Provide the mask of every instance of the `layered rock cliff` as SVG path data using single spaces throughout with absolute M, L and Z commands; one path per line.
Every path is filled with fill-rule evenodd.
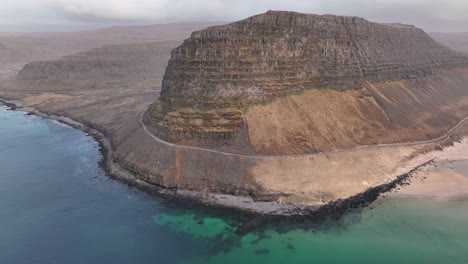
M 227 25 L 212 27 L 196 32 L 180 46 L 173 51 L 164 77 L 160 100 L 153 104 L 145 116 L 145 122 L 154 128 L 153 132 L 165 140 L 186 144 L 216 147 L 227 145 L 230 150 L 239 144 L 228 143 L 231 138 L 242 137 L 232 142 L 248 142 L 241 147 L 245 150 L 253 148 L 256 153 L 307 153 L 374 143 L 414 140 L 434 136 L 443 130 L 432 129 L 432 133 L 415 131 L 424 127 L 415 128 L 414 120 L 409 119 L 405 123 L 402 113 L 394 114 L 401 110 L 397 105 L 391 109 L 386 105 L 384 93 L 394 93 L 415 99 L 418 104 L 432 103 L 422 99 L 422 93 L 428 92 L 424 82 L 436 78 L 441 71 L 448 71 L 468 65 L 465 57 L 436 42 L 420 29 L 413 26 L 398 24 L 379 24 L 355 17 L 323 16 L 286 12 L 269 12 Z M 314 105 L 309 105 L 305 108 L 295 103 L 275 113 L 268 111 L 269 115 L 259 116 L 254 108 L 260 105 L 271 105 L 278 97 L 309 96 Z M 287 127 L 279 124 L 288 123 L 277 119 L 282 111 L 285 115 L 280 118 L 303 116 L 294 125 Z M 464 93 L 465 75 L 460 72 L 454 92 Z M 390 135 L 400 128 L 410 130 L 407 137 Z M 316 91 L 328 91 L 325 101 L 313 100 L 319 98 Z M 330 108 L 327 116 L 316 115 L 322 111 L 321 106 Z M 346 121 L 358 116 L 359 122 L 347 125 Z M 333 109 L 332 102 L 338 106 L 350 105 L 342 110 Z M 326 128 L 314 126 L 327 120 L 336 120 L 325 124 Z M 458 118 L 454 114 L 445 127 Z M 332 131 L 337 127 L 343 127 L 344 132 Z M 381 90 L 379 84 L 388 84 L 386 88 Z M 278 123 L 278 126 L 268 126 L 270 122 Z M 395 100 L 409 100 L 396 97 Z M 431 112 L 437 111 L 429 106 Z

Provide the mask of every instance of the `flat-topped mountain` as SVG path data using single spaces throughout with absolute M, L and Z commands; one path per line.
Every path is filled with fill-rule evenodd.
M 238 152 L 248 152 L 274 154 L 292 154 L 311 153 L 371 144 L 415 141 L 438 136 L 465 114 L 465 99 L 468 76 L 468 59 L 435 41 L 422 30 L 410 25 L 373 23 L 358 17 L 323 16 L 288 12 L 269 12 L 226 25 L 210 27 L 194 33 L 173 51 L 164 77 L 160 99 L 152 105 L 145 115 L 145 121 L 156 135 L 168 141 L 184 144 L 234 150 Z

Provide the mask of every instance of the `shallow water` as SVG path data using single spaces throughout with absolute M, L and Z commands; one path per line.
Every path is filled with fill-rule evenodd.
M 7 111 L 3 107 L 0 111 L 0 263 L 164 263 L 387 263 L 468 263 L 468 200 L 445 202 L 419 199 L 388 199 L 374 203 L 373 208 L 350 214 L 340 221 L 310 225 L 299 225 L 291 223 L 272 224 L 261 231 L 238 237 L 235 232 L 240 220 L 235 216 L 199 208 L 185 208 L 145 194 L 108 178 L 99 167 L 98 163 L 101 158 L 97 143 L 89 136 L 70 127 L 19 112 Z

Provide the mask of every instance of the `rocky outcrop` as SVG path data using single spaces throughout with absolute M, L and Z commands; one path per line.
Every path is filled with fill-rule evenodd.
M 241 115 L 236 114 L 234 119 L 226 119 L 221 122 L 206 121 L 201 125 L 194 125 L 192 118 L 180 118 L 188 112 L 197 112 L 196 119 L 203 120 L 210 120 L 213 112 L 217 112 L 235 109 L 244 112 L 254 105 L 267 104 L 276 98 L 296 94 L 313 89 L 327 89 L 342 92 L 365 89 L 367 83 L 378 83 L 419 80 L 435 75 L 439 70 L 448 70 L 468 65 L 466 58 L 436 42 L 420 29 L 413 26 L 398 24 L 377 24 L 358 17 L 323 16 L 286 12 L 269 11 L 269 12 L 227 25 L 212 27 L 196 32 L 180 46 L 173 51 L 164 77 L 160 99 L 149 110 L 145 116 L 145 121 L 152 126 L 159 136 L 169 141 L 190 144 L 193 139 L 210 137 L 209 141 L 214 142 L 219 138 L 233 137 L 244 130 L 245 126 L 252 128 L 255 124 L 247 124 Z M 364 91 L 364 95 L 371 95 L 370 91 Z
M 202 138 L 206 139 L 215 138 L 231 138 L 235 133 L 239 131 L 243 124 L 242 112 L 235 108 L 222 108 L 218 109 L 202 110 L 194 108 L 182 108 L 177 111 L 167 113 L 167 115 L 164 115 L 160 104 L 154 104 L 150 106 L 150 112 L 154 113 L 154 115 L 147 118 L 150 122 L 158 122 L 158 120 L 162 120 L 158 134 L 163 135 L 164 138 L 175 140 L 182 138 L 190 140 L 194 138 Z

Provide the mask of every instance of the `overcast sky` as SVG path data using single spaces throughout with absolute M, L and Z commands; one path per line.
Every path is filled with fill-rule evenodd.
M 285 10 L 319 14 L 327 14 L 350 15 L 365 17 L 373 21 L 392 22 L 399 22 L 416 25 L 428 31 L 435 32 L 468 32 L 468 0 L 320 0 L 0 0 L 0 31 L 61 31 L 89 29 L 115 25 L 151 24 L 184 21 L 233 21 L 270 10 Z

